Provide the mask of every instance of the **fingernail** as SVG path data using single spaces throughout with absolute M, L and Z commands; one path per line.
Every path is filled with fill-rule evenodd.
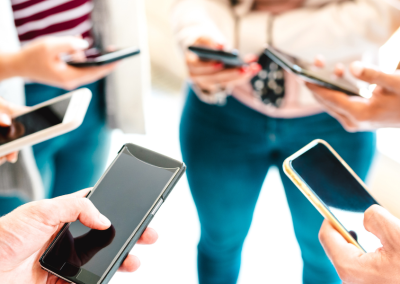
M 358 61 L 354 62 L 353 62 L 350 67 L 353 74 L 357 76 L 359 76 L 363 73 L 364 69 L 364 66 L 362 62 Z
M 254 71 L 257 72 L 261 71 L 262 68 L 260 64 L 256 64 L 254 67 Z
M 241 67 L 240 69 L 240 73 L 243 74 L 247 73 L 249 70 L 249 68 L 247 67 Z
M 10 116 L 4 113 L 0 114 L 0 120 L 1 124 L 9 126 L 9 124 L 10 126 L 12 122 Z
M 89 44 L 88 41 L 87 41 L 83 39 L 75 38 L 74 40 L 73 38 L 72 44 L 73 48 L 77 50 L 83 50 L 89 48 Z
M 110 227 L 111 225 L 111 221 L 105 216 L 101 214 L 100 213 L 99 220 L 104 226 Z
M 15 163 L 18 161 L 18 155 L 14 155 L 16 156 L 11 160 L 9 161 L 14 164 Z
M 225 45 L 221 44 L 218 43 L 217 45 L 217 49 L 222 49 L 225 47 L 223 46 Z
M 215 63 L 214 66 L 214 68 L 218 69 L 223 67 L 223 63 Z

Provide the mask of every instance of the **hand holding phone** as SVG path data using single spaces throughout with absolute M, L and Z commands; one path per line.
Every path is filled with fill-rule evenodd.
M 107 65 L 114 62 L 127 58 L 140 54 L 140 50 L 136 47 L 131 47 L 109 52 L 103 52 L 96 48 L 92 48 L 84 51 L 84 58 L 76 62 L 72 57 L 68 57 L 64 59 L 69 65 L 80 68 Z
M 359 82 L 353 78 L 347 73 L 342 76 L 336 76 L 334 71 L 327 68 L 316 67 L 313 63 L 308 62 L 287 54 L 271 46 L 267 46 L 264 53 L 277 64 L 287 71 L 297 75 L 305 81 L 311 83 L 333 90 L 342 92 L 350 96 L 360 96 L 360 86 L 358 86 Z
M 204 95 L 211 95 L 215 93 L 228 91 L 229 93 L 235 86 L 249 82 L 253 76 L 259 72 L 261 68 L 254 60 L 249 60 L 248 65 L 239 67 L 229 68 L 225 68 L 224 63 L 216 60 L 206 61 L 202 60 L 199 56 L 192 51 L 188 50 L 186 54 L 186 62 L 190 77 L 196 86 L 198 86 Z M 210 49 L 217 50 L 222 48 L 222 46 L 209 38 L 199 38 L 194 44 L 193 46 L 201 46 L 201 48 L 206 47 Z
M 76 129 L 83 121 L 92 96 L 90 90 L 86 89 L 81 89 L 76 91 L 63 95 L 42 103 L 33 107 L 20 107 L 17 109 L 13 108 L 11 123 L 0 128 L 0 157 L 21 149 L 24 147 L 30 146 Z
M 27 283 L 44 284 L 66 282 L 40 268 L 38 257 L 47 247 L 54 238 L 54 233 L 61 229 L 64 223 L 79 220 L 89 228 L 91 232 L 106 232 L 109 241 L 111 238 L 110 221 L 96 209 L 92 203 L 84 197 L 91 191 L 87 189 L 72 194 L 53 199 L 32 202 L 18 208 L 9 214 L 0 218 L 0 238 L 3 242 L 0 242 L 0 250 L 2 256 L 0 260 L 0 283 Z M 74 248 L 73 256 L 83 262 L 88 260 L 98 250 L 107 244 L 101 238 L 86 244 L 85 242 L 92 234 L 84 236 L 83 240 L 76 238 Z M 138 269 L 140 263 L 136 256 L 128 255 L 126 259 L 118 269 L 123 272 L 132 272 Z M 138 242 L 142 244 L 153 244 L 157 239 L 157 233 L 152 229 L 148 228 L 144 232 Z M 3 241 L 6 235 L 7 244 Z
M 98 80 L 104 77 L 117 67 L 113 64 L 102 66 L 83 68 L 76 68 L 69 65 L 64 61 L 62 55 L 80 52 L 88 48 L 88 44 L 86 41 L 76 37 L 68 36 L 66 37 L 48 37 L 36 40 L 24 46 L 20 51 L 13 54 L 7 54 L 9 66 L 5 66 L 5 70 L 12 71 L 7 77 L 18 76 L 28 78 L 32 81 L 58 87 L 69 90 L 75 89 L 79 87 Z M 2 72 L 0 72 L 0 81 L 2 78 Z M 0 52 L 0 60 L 2 55 Z
M 108 283 L 149 224 L 176 184 L 185 171 L 185 167 L 183 163 L 141 147 L 133 144 L 126 144 L 121 148 L 118 155 L 91 192 L 88 197 L 95 207 L 111 221 L 111 226 L 106 230 L 99 231 L 91 230 L 82 223 L 78 221 L 65 225 L 44 253 L 40 259 L 40 263 L 43 269 L 71 283 L 84 284 L 104 284 Z
M 312 142 L 285 160 L 283 167 L 286 174 L 306 197 L 315 207 L 348 242 L 352 244 L 364 252 L 372 252 L 383 245 L 377 237 L 365 229 L 363 221 L 365 212 L 373 205 L 380 205 L 370 193 L 368 188 L 354 172 L 327 142 L 318 139 Z

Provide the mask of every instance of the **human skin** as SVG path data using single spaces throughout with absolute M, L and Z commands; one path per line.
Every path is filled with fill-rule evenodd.
M 321 228 L 319 235 L 321 243 L 337 271 L 344 284 L 394 284 L 400 282 L 400 220 L 393 216 L 385 209 L 377 205 L 373 205 L 364 213 L 364 228 L 379 238 L 383 246 L 372 253 L 365 253 L 353 245 L 347 242 L 332 226 L 326 219 Z
M 86 196 L 91 190 L 87 189 L 68 195 L 48 200 L 33 202 L 21 206 L 12 212 L 0 219 L 0 283 L 15 284 L 27 283 L 34 284 L 67 284 L 67 282 L 41 269 L 39 259 L 65 223 L 72 222 L 78 220 L 84 225 L 90 228 L 98 230 L 105 230 L 111 227 L 111 223 L 105 216 L 101 214 Z M 132 272 L 138 269 L 140 262 L 138 258 L 130 254 L 125 260 L 119 270 L 125 272 Z M 137 243 L 142 244 L 152 244 L 157 240 L 158 236 L 154 229 L 147 228 Z

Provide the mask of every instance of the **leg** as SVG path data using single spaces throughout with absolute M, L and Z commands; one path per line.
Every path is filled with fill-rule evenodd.
M 251 224 L 254 208 L 269 165 L 265 144 L 265 138 L 261 131 L 249 130 L 250 119 L 246 115 L 247 108 L 232 100 L 228 100 L 228 104 L 224 107 L 212 106 L 200 102 L 191 91 L 183 113 L 181 124 L 181 145 L 183 158 L 187 166 L 187 175 L 192 194 L 197 208 L 201 225 L 201 236 L 198 248 L 198 261 L 199 283 L 204 284 L 231 284 L 236 283 L 240 267 L 242 246 Z M 254 120 L 259 116 L 252 113 Z M 252 126 L 257 127 L 253 122 Z
M 316 116 L 284 122 L 278 127 L 282 130 L 282 136 L 281 147 L 278 163 L 288 202 L 291 211 L 295 234 L 300 246 L 304 263 L 303 274 L 303 283 L 307 284 L 334 283 L 341 283 L 341 282 L 318 240 L 318 234 L 323 218 L 320 214 L 294 185 L 286 176 L 283 172 L 282 165 L 284 159 L 298 150 L 314 139 L 319 138 L 327 141 L 349 164 L 361 178 L 365 179 L 372 161 L 375 147 L 375 136 L 372 132 L 348 133 L 342 128 L 337 121 L 325 114 L 321 114 Z M 292 136 L 300 138 L 293 141 Z

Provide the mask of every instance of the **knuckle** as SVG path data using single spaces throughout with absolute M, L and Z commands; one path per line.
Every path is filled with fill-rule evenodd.
M 381 210 L 380 206 L 376 205 L 373 205 L 367 209 L 364 214 L 364 221 L 365 227 L 366 227 L 373 222 L 374 222 L 378 215 L 380 214 Z

